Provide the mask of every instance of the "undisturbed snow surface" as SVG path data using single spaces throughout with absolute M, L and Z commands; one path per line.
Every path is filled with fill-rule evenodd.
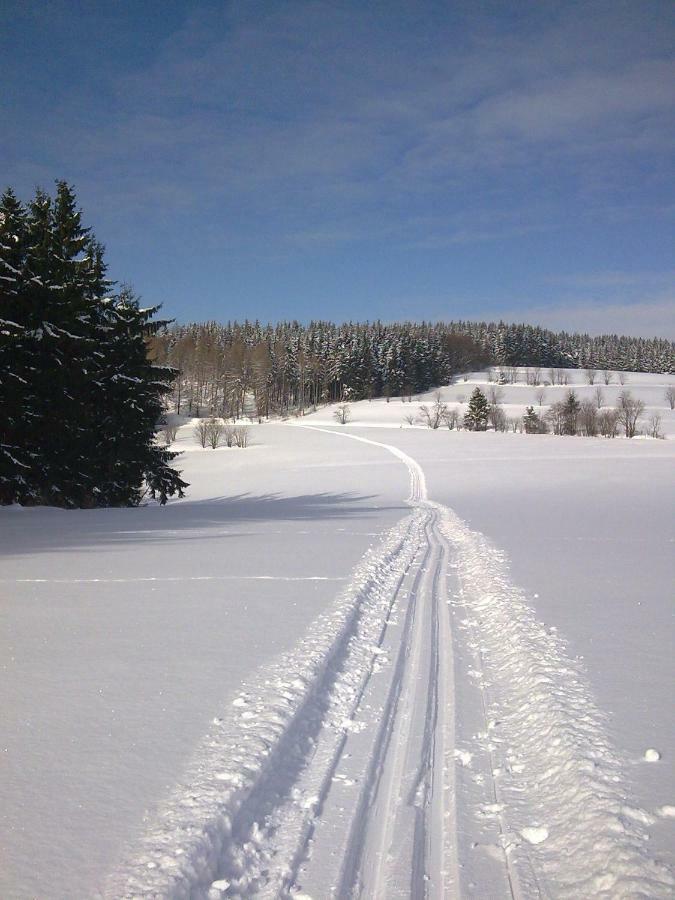
M 195 449 L 188 427 L 178 440 L 191 496 L 168 507 L 102 511 L 0 510 L 2 612 L 0 894 L 3 898 L 162 896 L 217 897 L 304 892 L 312 896 L 407 896 L 424 883 L 429 896 L 672 896 L 675 835 L 673 545 L 674 442 L 463 433 L 401 427 L 408 403 L 354 403 L 352 425 L 335 427 L 331 407 L 303 419 L 304 428 L 270 423 L 253 429 L 253 445 L 245 451 Z M 662 407 L 663 385 L 653 376 L 632 376 L 627 387 Z M 531 402 L 531 387 L 507 386 L 509 403 Z M 447 399 L 470 393 L 473 380 L 443 389 Z M 675 432 L 670 411 L 661 408 L 666 432 Z

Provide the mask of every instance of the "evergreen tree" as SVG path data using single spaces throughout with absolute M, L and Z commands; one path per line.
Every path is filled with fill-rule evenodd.
M 489 405 L 486 397 L 480 389 L 476 387 L 471 396 L 468 406 L 468 410 L 464 418 L 464 426 L 467 430 L 478 431 L 485 431 L 487 428 L 487 424 L 489 409 Z
M 32 349 L 22 313 L 25 301 L 26 263 L 26 211 L 9 188 L 0 200 L 0 503 L 11 502 L 17 491 L 25 489 L 31 468 L 31 459 L 22 435 L 29 410 L 26 401 L 29 392 L 32 361 Z
M 170 392 L 175 371 L 153 367 L 147 360 L 145 337 L 168 323 L 150 323 L 154 310 L 141 310 L 128 293 L 110 295 L 101 246 L 82 225 L 73 189 L 64 182 L 58 182 L 54 203 L 45 192 L 38 190 L 27 212 L 18 206 L 10 191 L 2 197 L 0 236 L 2 269 L 13 277 L 1 287 L 2 317 L 13 323 L 2 330 L 0 346 L 0 406 L 3 410 L 0 464 L 0 502 L 39 503 L 70 507 L 138 504 L 145 489 L 162 502 L 187 486 L 169 464 L 175 454 L 154 447 L 154 431 L 162 409 L 162 398 Z M 14 383 L 21 384 L 21 391 L 11 391 Z
M 523 417 L 523 423 L 526 434 L 536 434 L 546 432 L 545 424 L 541 418 L 536 412 L 532 406 L 527 406 L 525 415 Z
M 562 430 L 564 434 L 572 435 L 576 435 L 578 419 L 581 408 L 580 402 L 574 390 L 568 391 L 562 404 L 563 426 Z
M 99 461 L 97 482 L 94 491 L 101 505 L 136 505 L 142 498 L 146 486 L 151 496 L 163 504 L 173 493 L 181 496 L 186 485 L 169 463 L 178 455 L 155 444 L 155 429 L 164 409 L 163 398 L 170 393 L 176 372 L 171 368 L 154 364 L 148 357 L 146 339 L 168 323 L 160 321 L 151 321 L 159 307 L 142 309 L 131 291 L 125 287 L 119 294 L 104 301 L 106 338 L 105 357 L 100 373 L 98 398 L 95 458 Z

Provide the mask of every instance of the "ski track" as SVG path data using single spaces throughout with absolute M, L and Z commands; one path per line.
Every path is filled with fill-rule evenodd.
M 227 897 L 443 898 L 454 897 L 666 898 L 675 895 L 674 875 L 646 851 L 651 816 L 631 803 L 625 775 L 626 763 L 608 741 L 606 721 L 595 706 L 580 665 L 569 658 L 563 639 L 537 621 L 523 594 L 509 579 L 507 559 L 482 534 L 472 531 L 451 510 L 428 499 L 423 469 L 395 446 L 327 428 L 293 424 L 383 448 L 405 464 L 410 474 L 412 511 L 364 556 L 331 612 L 318 618 L 296 649 L 258 673 L 212 727 L 195 754 L 186 775 L 101 893 L 104 898 L 166 897 L 214 900 Z M 463 722 L 456 712 L 461 706 L 472 711 Z

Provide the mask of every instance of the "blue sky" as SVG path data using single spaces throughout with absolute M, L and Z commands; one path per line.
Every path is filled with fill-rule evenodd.
M 4 0 L 0 16 L 0 179 L 27 200 L 37 183 L 50 188 L 57 177 L 74 183 L 88 222 L 106 245 L 111 277 L 132 283 L 147 304 L 158 302 L 179 321 L 236 318 L 429 319 L 505 317 L 563 328 L 675 337 L 674 241 L 675 199 L 675 4 L 656 0 L 593 2 L 436 2 L 284 0 L 233 2 L 38 2 Z

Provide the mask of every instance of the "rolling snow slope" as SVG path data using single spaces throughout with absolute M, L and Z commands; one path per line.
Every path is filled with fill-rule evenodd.
M 675 386 L 675 375 L 623 372 L 624 384 L 619 384 L 617 373 L 612 373 L 612 382 L 606 386 L 599 372 L 594 385 L 588 385 L 583 371 L 575 369 L 557 370 L 563 373 L 568 383 L 552 385 L 543 383 L 537 387 L 525 384 L 526 369 L 516 369 L 518 383 L 499 385 L 488 380 L 488 371 L 474 372 L 458 378 L 456 382 L 414 397 L 410 403 L 407 398 L 378 399 L 350 404 L 351 416 L 348 428 L 361 425 L 411 428 L 405 418 L 410 415 L 417 416 L 421 404 L 432 404 L 439 393 L 442 401 L 464 416 L 472 391 L 478 386 L 487 396 L 492 388 L 499 391 L 501 406 L 508 417 L 521 417 L 530 404 L 542 415 L 552 403 L 563 400 L 568 390 L 573 389 L 580 401 L 587 400 L 597 403 L 596 390 L 601 390 L 601 408 L 605 409 L 616 406 L 619 394 L 626 390 L 646 405 L 640 423 L 643 428 L 647 426 L 650 416 L 655 413 L 661 416 L 661 432 L 667 437 L 675 437 L 675 410 L 671 410 L 665 395 L 667 388 Z M 331 405 L 312 413 L 313 422 L 335 425 L 334 412 L 336 407 Z M 538 392 L 540 388 L 546 391 L 540 406 Z M 548 370 L 541 370 L 541 380 L 549 377 Z

